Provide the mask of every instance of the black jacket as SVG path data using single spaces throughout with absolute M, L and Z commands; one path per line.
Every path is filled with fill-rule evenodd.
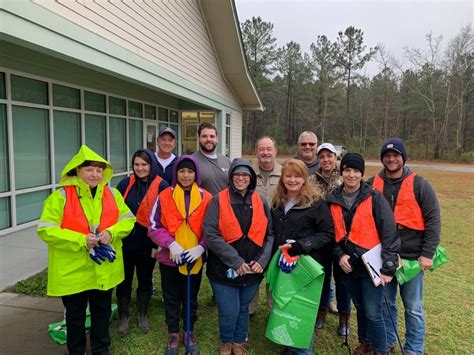
M 248 162 L 243 159 L 235 159 L 232 163 L 229 170 L 230 198 L 231 206 L 243 232 L 244 236 L 238 240 L 230 244 L 226 242 L 220 234 L 218 227 L 219 221 L 219 195 L 215 195 L 211 201 L 208 207 L 203 225 L 203 236 L 208 248 L 208 257 L 206 271 L 209 279 L 221 283 L 234 286 L 243 286 L 260 282 L 264 274 L 249 274 L 233 279 L 228 279 L 225 272 L 230 268 L 236 270 L 245 262 L 257 261 L 264 268 L 267 266 L 271 256 L 271 252 L 274 238 L 273 237 L 270 211 L 264 198 L 259 195 L 264 205 L 265 212 L 268 220 L 267 232 L 262 247 L 260 247 L 247 237 L 245 236 L 251 225 L 252 219 L 251 198 L 254 193 L 259 194 L 255 192 L 256 182 L 256 174 Z M 232 183 L 231 174 L 237 167 L 242 165 L 247 166 L 250 170 L 252 174 L 247 193 L 244 197 L 236 191 Z
M 425 231 L 419 231 L 400 226 L 396 227 L 401 240 L 401 245 L 399 253 L 402 258 L 412 260 L 416 260 L 421 256 L 429 258 L 433 258 L 436 248 L 440 241 L 441 222 L 439 202 L 435 193 L 429 182 L 424 179 L 420 176 L 416 175 L 414 181 L 414 188 L 415 198 L 421 209 L 425 225 Z M 409 168 L 405 167 L 401 177 L 397 179 L 390 179 L 385 176 L 385 172 L 383 169 L 378 175 L 384 180 L 384 186 L 383 193 L 393 211 L 395 207 L 402 181 L 411 173 Z M 372 176 L 368 181 L 371 185 L 374 179 Z
M 296 252 L 291 254 L 300 254 L 309 255 L 324 266 L 327 266 L 331 258 L 331 252 L 334 239 L 334 230 L 330 211 L 325 201 L 321 199 L 310 205 L 293 206 L 285 215 L 284 206 L 271 210 L 275 240 L 273 251 L 274 254 L 278 247 L 286 243 L 286 239 L 292 239 L 296 241 L 292 247 Z
M 349 233 L 356 209 L 362 201 L 372 196 L 373 215 L 375 223 L 382 245 L 382 266 L 381 273 L 388 276 L 393 276 L 398 265 L 398 258 L 397 254 L 400 246 L 400 239 L 397 234 L 396 229 L 396 225 L 389 205 L 381 193 L 372 189 L 371 185 L 368 184 L 362 180 L 360 190 L 355 202 L 349 210 L 347 208 L 342 195 L 343 185 L 336 189 L 332 194 L 328 196 L 327 201 L 330 204 L 337 204 L 341 205 L 345 224 L 347 232 Z M 337 243 L 334 249 L 334 255 L 338 260 L 345 254 L 352 256 L 355 254 L 358 258 L 368 250 L 343 239 L 341 242 Z M 353 276 L 368 275 L 361 261 L 359 259 L 357 263 L 353 268 Z
M 147 149 L 142 150 L 149 156 L 151 162 L 150 173 L 148 180 L 144 182 L 135 175 L 135 183 L 131 188 L 125 200 L 125 202 L 135 216 L 141 203 L 149 188 L 158 173 L 158 165 L 154 153 Z M 156 246 L 147 235 L 148 229 L 136 222 L 134 228 L 128 236 L 123 239 L 123 250 L 137 252 L 143 255 L 150 256 L 152 248 L 156 248 Z M 117 184 L 117 189 L 123 196 L 130 182 L 130 177 L 125 177 Z M 159 192 L 168 187 L 168 183 L 163 179 L 158 188 Z

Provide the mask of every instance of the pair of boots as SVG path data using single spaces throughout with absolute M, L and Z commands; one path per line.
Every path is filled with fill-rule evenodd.
M 168 338 L 168 342 L 167 347 L 165 351 L 165 355 L 178 355 L 180 345 L 180 341 L 186 348 L 187 344 L 187 332 L 183 331 L 180 338 L 180 332 L 169 333 Z M 189 340 L 189 355 L 199 355 L 200 353 L 199 346 L 198 346 L 194 331 L 191 330 Z
M 153 292 L 147 292 L 137 291 L 137 300 L 138 323 L 140 331 L 144 333 L 148 333 L 150 328 L 149 325 L 147 315 L 149 303 Z M 123 337 L 128 335 L 129 329 L 129 322 L 131 295 L 123 296 L 117 296 L 117 300 L 119 319 L 119 325 L 118 330 L 119 334 Z
M 247 353 L 245 347 L 245 343 L 222 343 L 221 342 L 220 347 L 219 355 L 232 355 L 230 354 L 239 355 L 246 355 Z
M 350 316 L 351 315 L 346 312 L 338 312 L 339 320 L 339 325 L 337 330 L 337 334 L 340 336 L 345 336 L 347 331 L 347 335 L 351 334 L 350 333 L 350 326 L 349 324 Z M 319 308 L 317 318 L 315 329 L 320 330 L 324 327 L 328 310 L 327 308 Z

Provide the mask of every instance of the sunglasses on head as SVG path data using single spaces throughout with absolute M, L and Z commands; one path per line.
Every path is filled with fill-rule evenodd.
M 312 147 L 316 145 L 316 143 L 310 142 L 312 143 L 308 143 L 304 142 L 306 143 L 298 143 L 302 146 L 308 146 L 308 145 Z

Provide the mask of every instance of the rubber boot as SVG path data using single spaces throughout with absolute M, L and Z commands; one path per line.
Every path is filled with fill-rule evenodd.
M 129 329 L 129 322 L 130 306 L 131 296 L 127 295 L 126 296 L 118 295 L 117 296 L 117 305 L 118 309 L 119 321 L 118 332 L 121 337 L 124 337 L 128 335 Z
M 320 330 L 324 327 L 327 313 L 327 308 L 319 308 L 317 317 L 316 326 L 316 330 Z
M 148 308 L 151 297 L 152 296 L 152 292 L 147 292 L 137 291 L 137 301 L 138 321 L 139 329 L 144 333 L 148 333 L 150 329 L 147 317 Z
M 350 322 L 349 324 L 350 318 L 350 314 L 348 314 L 344 312 L 339 312 L 339 324 L 338 328 L 337 333 L 339 336 L 345 336 L 347 330 L 347 335 L 351 334 L 350 333 Z

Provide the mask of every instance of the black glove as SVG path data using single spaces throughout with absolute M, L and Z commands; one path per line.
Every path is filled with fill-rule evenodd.
M 303 253 L 303 249 L 300 243 L 296 242 L 294 243 L 292 243 L 292 247 L 288 249 L 288 254 L 291 256 L 295 256 L 300 255 Z

